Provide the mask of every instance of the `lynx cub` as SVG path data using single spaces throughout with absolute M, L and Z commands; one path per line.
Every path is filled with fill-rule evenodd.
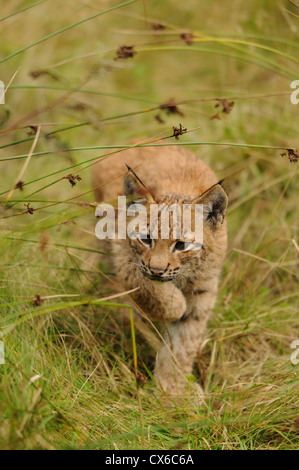
M 199 246 L 182 239 L 151 239 L 149 233 L 146 239 L 136 239 L 114 240 L 112 243 L 118 277 L 124 289 L 128 290 L 139 287 L 130 297 L 134 308 L 138 308 L 152 320 L 161 320 L 166 323 L 165 342 L 157 356 L 155 375 L 156 384 L 169 395 L 182 395 L 188 382 L 187 378 L 192 372 L 193 361 L 196 357 L 208 319 L 216 298 L 219 273 L 225 256 L 227 241 L 225 214 L 227 206 L 227 196 L 211 169 L 191 152 L 179 147 L 134 148 L 99 162 L 93 173 L 93 184 L 98 202 L 109 202 L 117 200 L 118 195 L 126 195 L 128 199 L 140 202 L 147 207 L 151 204 L 197 204 L 203 204 L 203 244 Z M 125 162 L 134 170 L 126 172 Z M 202 390 L 196 385 L 199 395 Z

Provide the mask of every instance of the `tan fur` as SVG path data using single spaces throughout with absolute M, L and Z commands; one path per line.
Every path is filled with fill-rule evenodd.
M 203 230 L 203 248 L 196 251 L 178 252 L 173 250 L 174 240 L 157 239 L 150 248 L 137 240 L 122 240 L 112 241 L 118 278 L 126 290 L 140 288 L 130 296 L 136 309 L 136 304 L 151 320 L 162 320 L 166 322 L 165 343 L 158 354 L 155 373 L 155 379 L 160 388 L 171 395 L 182 394 L 188 382 L 186 377 L 192 373 L 192 366 L 200 345 L 210 312 L 213 308 L 216 298 L 219 273 L 224 259 L 227 243 L 225 213 L 227 198 L 219 184 L 210 189 L 217 182 L 217 178 L 208 166 L 196 158 L 193 153 L 175 146 L 169 147 L 137 148 L 126 151 L 99 162 L 93 173 L 93 184 L 98 202 L 111 202 L 116 200 L 118 195 L 124 194 L 123 183 L 127 197 L 132 193 L 133 200 L 142 200 L 146 206 L 154 202 L 158 204 L 165 203 L 169 206 L 174 202 L 181 204 L 185 202 L 196 201 L 203 204 L 206 217 Z M 131 174 L 124 179 L 128 173 L 124 162 L 131 166 L 138 178 Z M 155 282 L 156 277 L 165 282 Z M 202 393 L 198 384 L 197 390 Z M 142 185 L 139 178 L 146 187 Z

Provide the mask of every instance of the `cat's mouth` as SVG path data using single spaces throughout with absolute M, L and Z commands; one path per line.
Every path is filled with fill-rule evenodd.
M 171 281 L 175 278 L 172 276 L 168 276 L 164 277 L 150 274 L 150 273 L 143 271 L 142 270 L 143 275 L 149 279 L 153 281 L 166 282 Z

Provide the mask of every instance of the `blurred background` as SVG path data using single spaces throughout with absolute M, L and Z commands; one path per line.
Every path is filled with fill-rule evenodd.
M 221 449 L 281 449 L 298 447 L 298 388 L 296 364 L 291 363 L 292 342 L 298 338 L 298 224 L 296 199 L 298 192 L 298 105 L 291 104 L 291 82 L 299 79 L 298 53 L 299 9 L 295 2 L 270 0 L 195 1 L 141 0 L 118 3 L 114 0 L 1 1 L 0 29 L 0 79 L 6 87 L 5 104 L 0 105 L 0 336 L 5 346 L 5 364 L 0 365 L 0 446 L 4 448 Z M 194 373 L 207 390 L 207 405 L 199 410 L 189 403 L 179 411 L 166 408 L 153 393 L 152 370 L 161 338 L 153 325 L 143 322 L 135 323 L 136 339 L 132 339 L 126 297 L 103 301 L 104 297 L 120 292 L 108 255 L 99 257 L 100 246 L 95 236 L 95 198 L 91 186 L 92 163 L 136 139 L 153 139 L 169 136 L 163 143 L 187 145 L 223 179 L 229 195 L 229 249 L 222 277 L 218 302 Z M 170 137 L 179 123 L 189 130 L 176 141 Z M 133 351 L 138 357 L 139 383 L 133 361 Z M 117 152 L 107 158 L 117 158 Z

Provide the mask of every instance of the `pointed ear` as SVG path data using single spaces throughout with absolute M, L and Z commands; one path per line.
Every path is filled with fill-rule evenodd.
M 128 202 L 134 202 L 143 204 L 147 202 L 151 203 L 155 203 L 154 199 L 149 190 L 142 182 L 135 173 L 130 171 L 125 177 L 123 181 L 123 188 L 124 194 L 127 198 Z
M 208 222 L 212 227 L 216 227 L 218 224 L 222 224 L 225 218 L 228 201 L 228 197 L 224 190 L 220 184 L 217 184 L 213 186 L 200 197 L 193 201 L 193 203 L 198 204 L 203 204 L 203 212 L 204 220 Z

